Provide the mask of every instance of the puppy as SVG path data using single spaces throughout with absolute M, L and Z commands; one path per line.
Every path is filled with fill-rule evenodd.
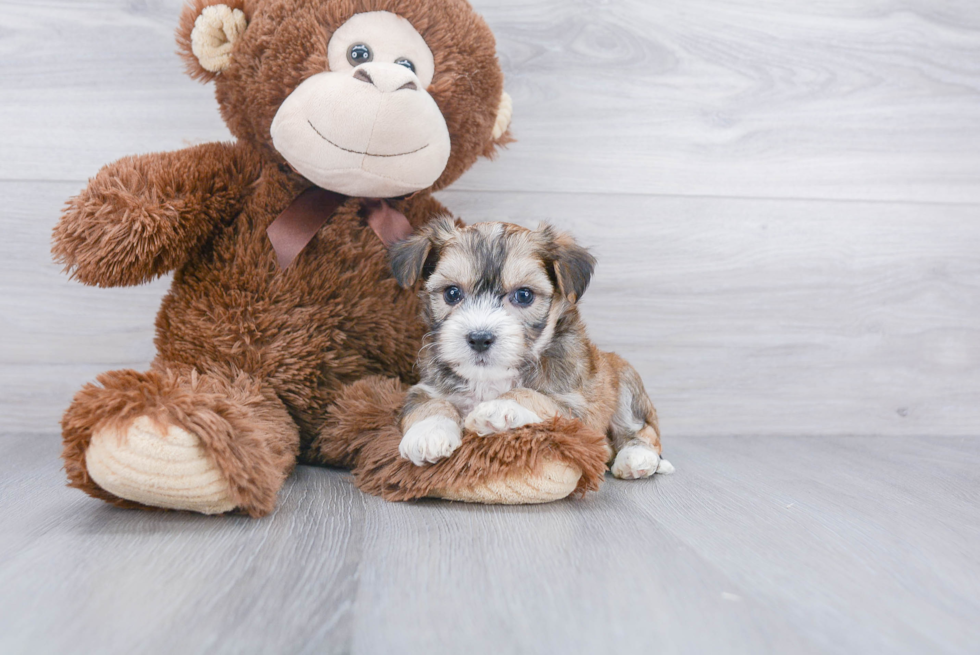
M 618 478 L 633 479 L 674 471 L 669 462 L 660 458 L 661 445 L 656 412 L 635 369 L 615 354 L 599 351 L 588 339 L 576 306 L 592 278 L 595 259 L 569 237 L 545 225 L 534 231 L 510 224 L 488 222 L 460 228 L 449 218 L 438 218 L 413 237 L 391 246 L 391 268 L 398 283 L 407 288 L 422 280 L 422 314 L 429 331 L 419 357 L 421 382 L 409 391 L 401 417 L 400 455 L 418 465 L 448 457 L 460 446 L 463 426 L 483 436 L 543 421 L 557 415 L 576 418 L 609 438 L 611 471 Z

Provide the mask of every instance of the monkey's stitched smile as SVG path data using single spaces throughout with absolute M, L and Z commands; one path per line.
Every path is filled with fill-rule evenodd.
M 319 132 L 308 118 L 308 123 L 315 133 L 323 140 L 337 148 L 346 152 L 374 157 L 396 157 L 408 155 L 416 153 L 428 147 L 428 144 L 414 150 L 406 152 L 393 154 L 375 154 L 364 151 L 358 151 L 343 147 L 332 141 Z

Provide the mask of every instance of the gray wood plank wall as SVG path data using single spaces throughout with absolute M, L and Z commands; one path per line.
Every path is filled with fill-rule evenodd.
M 976 435 L 980 428 L 980 7 L 973 0 L 882 0 L 803 2 L 692 0 L 480 0 L 475 3 L 498 35 L 498 47 L 516 109 L 513 129 L 519 141 L 493 162 L 480 163 L 441 198 L 467 220 L 549 221 L 571 230 L 600 257 L 597 278 L 583 305 L 595 341 L 628 357 L 638 366 L 660 410 L 667 438 L 707 435 Z M 73 391 L 103 369 L 146 366 L 152 355 L 152 320 L 167 280 L 134 289 L 97 290 L 70 283 L 49 260 L 48 239 L 60 207 L 100 166 L 121 156 L 228 138 L 209 89 L 186 78 L 174 53 L 173 32 L 181 0 L 4 0 L 0 2 L 0 369 L 0 431 L 51 434 Z

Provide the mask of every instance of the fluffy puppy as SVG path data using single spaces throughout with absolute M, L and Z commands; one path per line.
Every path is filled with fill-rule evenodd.
M 397 281 L 406 288 L 423 279 L 421 295 L 424 320 L 429 330 L 419 357 L 421 382 L 410 390 L 401 417 L 400 454 L 419 466 L 449 456 L 460 445 L 463 426 L 481 435 L 502 432 L 559 415 L 576 418 L 608 437 L 613 475 L 631 480 L 674 471 L 669 462 L 660 458 L 661 446 L 656 412 L 635 369 L 615 354 L 599 351 L 587 337 L 576 306 L 590 282 L 596 260 L 570 237 L 544 225 L 533 231 L 508 223 L 483 223 L 461 228 L 448 218 L 434 220 L 418 234 L 391 247 L 391 267 Z

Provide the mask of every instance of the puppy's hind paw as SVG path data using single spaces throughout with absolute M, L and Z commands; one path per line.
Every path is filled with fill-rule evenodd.
M 418 466 L 436 462 L 451 455 L 461 444 L 461 431 L 455 420 L 445 416 L 430 416 L 412 425 L 404 434 L 399 445 L 399 452 L 402 457 L 411 461 Z
M 611 470 L 614 476 L 621 479 L 637 479 L 649 477 L 658 471 L 661 465 L 666 464 L 672 473 L 673 466 L 661 459 L 656 451 L 650 446 L 644 443 L 634 443 L 626 446 L 618 452 Z M 664 473 L 669 472 L 664 469 Z
M 465 420 L 465 427 L 481 436 L 497 433 L 535 423 L 539 423 L 543 420 L 530 410 L 513 400 L 507 399 L 498 399 L 481 403 L 475 407 Z
M 675 467 L 668 461 L 662 458 L 661 458 L 656 472 L 659 474 L 663 474 L 667 475 L 671 474 L 675 472 Z

